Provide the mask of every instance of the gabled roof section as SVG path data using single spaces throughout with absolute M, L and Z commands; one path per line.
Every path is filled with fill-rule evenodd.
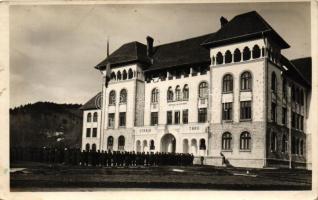
M 286 72 L 287 76 L 294 80 L 295 81 L 310 88 L 311 86 L 311 77 L 310 79 L 308 78 L 312 76 L 311 75 L 311 60 L 309 64 L 308 59 L 312 60 L 310 59 L 312 58 L 305 58 L 299 59 L 292 61 L 288 60 L 286 57 L 282 56 L 281 59 L 281 63 L 285 66 L 286 66 L 288 70 Z M 293 64 L 296 63 L 293 61 L 296 61 L 297 65 Z M 309 65 L 304 65 L 302 64 L 307 64 Z M 304 70 L 308 72 L 303 72 Z M 304 74 L 307 73 L 307 75 Z
M 143 44 L 136 41 L 128 43 L 127 43 L 123 45 L 115 51 L 107 58 L 105 59 L 97 65 L 96 64 L 95 68 L 100 70 L 106 68 L 106 64 L 109 62 L 112 66 L 123 64 L 134 63 L 132 62 L 150 63 L 150 61 L 148 57 L 147 56 L 147 47 Z
M 302 58 L 291 60 L 291 62 L 298 70 L 307 81 L 311 84 L 312 82 L 312 61 L 311 57 L 304 57 L 306 58 Z
M 196 37 L 176 42 L 161 45 L 154 47 L 154 53 L 152 58 L 154 63 L 146 70 L 155 70 L 179 66 L 190 65 L 201 63 L 210 63 L 210 54 L 209 50 L 201 45 L 200 44 L 205 40 L 213 35 L 214 34 L 209 34 Z
M 98 98 L 101 96 L 101 92 L 98 93 L 92 98 L 88 101 L 82 106 L 79 108 L 82 110 L 88 110 L 101 109 L 97 107 L 97 105 L 101 105 L 101 98 Z
M 229 43 L 235 42 L 242 41 L 254 38 L 260 38 L 264 35 L 269 37 L 275 41 L 282 49 L 290 47 L 288 43 L 264 20 L 255 10 L 250 12 L 235 16 L 234 18 L 218 30 L 213 36 L 208 38 L 207 40 L 202 43 L 202 45 L 212 46 L 216 46 L 223 45 Z

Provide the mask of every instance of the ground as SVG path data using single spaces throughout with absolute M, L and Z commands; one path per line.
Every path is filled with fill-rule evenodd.
M 10 177 L 11 191 L 91 191 L 110 190 L 123 188 L 128 189 L 201 189 L 224 190 L 311 190 L 311 171 L 298 169 L 291 170 L 287 169 L 258 169 L 236 168 L 225 168 L 209 166 L 201 166 L 197 165 L 191 166 L 167 166 L 145 167 L 124 167 L 116 168 L 71 166 L 46 164 L 42 163 L 21 162 L 11 164 L 11 172 Z

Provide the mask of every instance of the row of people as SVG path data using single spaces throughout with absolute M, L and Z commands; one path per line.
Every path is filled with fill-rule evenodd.
M 146 152 L 122 151 L 110 151 L 112 150 L 104 151 L 95 151 L 91 150 L 89 151 L 77 149 L 68 149 L 46 148 L 11 148 L 10 153 L 10 159 L 12 162 L 17 161 L 28 161 L 39 162 L 58 163 L 62 163 L 72 165 L 95 166 L 140 166 L 144 165 L 148 166 L 159 165 L 192 165 L 194 157 L 192 154 L 177 153 L 151 152 L 144 153 Z

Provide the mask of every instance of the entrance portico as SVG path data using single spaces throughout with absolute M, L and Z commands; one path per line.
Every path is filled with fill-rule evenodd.
M 167 152 L 172 153 L 176 152 L 176 139 L 172 134 L 168 133 L 169 134 L 165 134 L 161 139 L 161 152 Z

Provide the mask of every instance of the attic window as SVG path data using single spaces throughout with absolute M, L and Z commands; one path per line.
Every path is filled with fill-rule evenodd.
M 216 60 L 217 64 L 223 64 L 223 54 L 220 52 L 218 52 L 216 56 Z
M 251 52 L 249 48 L 247 47 L 245 47 L 243 51 L 243 61 L 249 60 L 251 57 Z
M 241 52 L 238 48 L 236 50 L 235 48 L 234 55 L 234 62 L 240 62 L 241 60 L 241 55 L 242 57 Z
M 232 61 L 232 54 L 228 49 L 225 54 L 225 63 L 231 63 Z

